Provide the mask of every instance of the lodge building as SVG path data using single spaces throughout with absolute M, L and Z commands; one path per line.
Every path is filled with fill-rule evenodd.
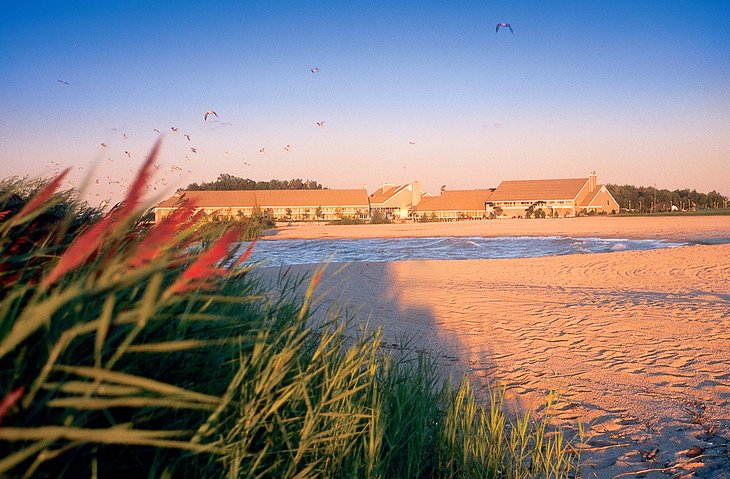
M 420 217 L 424 216 L 431 219 L 449 220 L 462 219 L 479 219 L 487 217 L 490 212 L 488 204 L 495 189 L 484 189 L 482 190 L 450 190 L 442 192 L 440 196 L 436 197 L 424 197 L 417 206 L 416 211 L 416 216 Z
M 391 219 L 406 219 L 412 216 L 417 206 L 421 200 L 426 194 L 422 191 L 420 183 L 418 181 L 402 185 L 384 184 L 369 197 L 370 209 L 371 214 L 380 213 L 386 218 Z
M 588 178 L 561 179 L 515 180 L 504 181 L 497 187 L 489 199 L 491 210 L 501 211 L 500 216 L 513 217 L 525 216 L 527 209 L 541 209 L 549 216 L 575 216 L 581 213 L 597 213 L 614 214 L 619 212 L 619 205 L 605 186 L 597 184 L 597 176 L 594 171 Z
M 370 214 L 367 191 L 363 189 L 311 189 L 307 190 L 245 190 L 223 191 L 179 191 L 172 197 L 155 206 L 155 221 L 159 222 L 177 208 L 183 198 L 200 210 L 214 219 L 236 219 L 242 216 L 251 216 L 255 210 L 267 213 L 275 220 L 333 220 L 345 218 L 368 218 Z
M 250 216 L 256 211 L 265 212 L 275 220 L 308 220 L 367 219 L 378 213 L 390 219 L 401 220 L 425 216 L 444 220 L 501 217 L 525 217 L 539 210 L 547 216 L 574 216 L 584 213 L 614 214 L 619 212 L 619 205 L 605 186 L 598 183 L 595 172 L 586 178 L 559 179 L 515 180 L 502 181 L 496 188 L 487 189 L 443 191 L 439 197 L 423 192 L 418 181 L 402 185 L 384 184 L 370 196 L 364 189 L 263 190 L 211 191 L 180 191 L 155 207 L 155 221 L 159 222 L 177 208 L 183 198 L 214 219 L 236 219 L 242 216 Z

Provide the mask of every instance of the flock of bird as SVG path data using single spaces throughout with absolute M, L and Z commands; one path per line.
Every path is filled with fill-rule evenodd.
M 107 181 L 109 185 L 119 185 L 122 189 L 130 186 L 127 180 L 117 180 L 107 175 Z M 222 119 L 215 110 L 208 110 L 203 113 L 203 122 L 208 123 L 213 116 L 218 120 Z M 147 188 L 157 190 L 159 185 L 167 186 L 168 182 L 166 178 L 161 178 L 147 185 Z M 183 172 L 191 173 L 190 169 L 187 170 L 180 166 L 173 164 L 170 168 L 170 173 L 175 173 L 182 177 Z M 506 22 L 501 22 L 496 24 L 495 33 L 499 33 L 500 28 L 507 29 L 514 34 L 511 24 Z M 56 173 L 60 172 L 60 165 L 52 160 L 48 166 Z M 179 134 L 179 128 L 171 125 L 170 131 L 173 136 Z M 310 71 L 312 75 L 316 75 L 321 72 L 319 67 L 312 67 Z M 321 129 L 325 127 L 325 120 L 320 121 L 316 121 L 316 127 Z M 109 143 L 103 142 L 99 144 L 102 150 L 107 150 L 109 147 Z M 284 153 L 288 153 L 292 148 L 291 144 L 286 144 L 283 148 Z M 198 154 L 198 148 L 190 145 L 189 150 L 194 154 Z M 267 151 L 263 145 L 259 150 L 259 155 L 266 155 Z M 189 142 L 191 141 L 191 135 L 187 133 L 183 133 L 183 137 Z M 66 86 L 70 86 L 69 82 L 59 79 L 58 83 Z M 123 150 L 125 155 L 131 159 L 133 154 L 128 150 Z M 99 197 L 100 193 L 93 193 L 89 192 L 86 196 L 94 196 Z M 129 136 L 125 133 L 122 133 L 122 140 L 128 140 Z M 409 140 L 408 145 L 416 145 L 416 140 Z M 252 165 L 244 159 L 242 162 L 246 167 Z M 110 200 L 108 198 L 101 203 L 108 205 Z M 190 162 L 191 158 L 187 155 L 185 155 L 186 162 Z M 155 127 L 153 131 L 159 134 L 161 130 Z M 161 165 L 155 164 L 154 166 L 156 170 L 160 169 Z M 114 162 L 110 156 L 106 159 L 110 163 Z M 69 181 L 66 183 L 73 188 L 73 182 Z M 95 184 L 100 186 L 100 180 L 96 179 Z M 227 122 L 220 122 L 220 124 L 231 125 Z M 229 154 L 227 150 L 224 154 L 227 158 Z M 112 128 L 113 131 L 119 131 L 115 128 Z M 129 170 L 133 173 L 133 169 Z M 78 168 L 83 170 L 83 167 Z

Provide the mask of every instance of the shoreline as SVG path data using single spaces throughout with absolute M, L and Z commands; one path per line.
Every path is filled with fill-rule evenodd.
M 716 239 L 730 239 L 730 216 L 679 216 L 675 217 L 659 216 L 655 217 L 590 217 L 547 219 L 522 219 L 470 220 L 449 222 L 346 225 L 328 225 L 312 223 L 294 223 L 289 226 L 266 230 L 260 239 L 266 241 L 289 239 L 307 240 L 312 239 L 326 240 L 360 238 L 453 237 L 545 236 L 590 237 L 613 239 L 659 239 L 685 241 L 699 244 Z

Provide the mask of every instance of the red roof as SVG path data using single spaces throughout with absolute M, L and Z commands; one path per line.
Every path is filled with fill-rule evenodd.
M 467 211 L 484 210 L 486 202 L 490 200 L 493 191 L 488 190 L 458 190 L 444 191 L 439 197 L 423 197 L 417 207 L 418 211 Z
M 407 184 L 403 185 L 397 186 L 383 187 L 379 188 L 375 193 L 371 194 L 369 198 L 371 203 L 383 203 L 408 186 Z
M 532 180 L 510 180 L 501 182 L 490 198 L 490 201 L 528 201 L 551 200 L 571 200 L 575 198 L 588 181 L 588 178 L 576 178 L 574 179 L 554 179 Z
M 240 208 L 258 206 L 264 208 L 269 207 L 346 206 L 368 207 L 368 199 L 366 189 L 313 189 L 311 190 L 243 190 L 221 191 L 181 191 L 172 197 L 160 203 L 156 207 L 175 207 L 182 194 L 197 207 L 206 208 Z

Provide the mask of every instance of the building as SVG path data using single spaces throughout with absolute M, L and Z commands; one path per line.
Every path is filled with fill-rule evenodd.
M 388 219 L 405 219 L 411 216 L 424 195 L 419 182 L 415 181 L 404 185 L 383 184 L 377 191 L 370 195 L 369 199 L 371 216 L 379 212 Z
M 436 218 L 444 220 L 461 219 L 478 219 L 487 217 L 491 211 L 488 204 L 494 189 L 479 189 L 477 190 L 455 190 L 442 192 L 440 196 L 436 197 L 423 197 L 416 208 L 416 215 L 420 217 L 424 215 L 430 218 Z
M 496 189 L 489 199 L 491 208 L 501 216 L 512 217 L 526 216 L 528 212 L 540 209 L 548 216 L 575 216 L 581 213 L 599 213 L 614 214 L 619 212 L 619 205 L 605 186 L 597 183 L 597 177 L 594 171 L 588 178 L 561 179 L 523 180 L 515 180 L 503 181 Z
M 269 213 L 274 220 L 333 220 L 345 218 L 357 218 L 364 219 L 369 217 L 368 192 L 364 189 L 312 189 L 310 190 L 246 190 L 224 191 L 179 191 L 172 197 L 158 204 L 154 209 L 156 222 L 160 221 L 178 207 L 183 193 L 186 200 L 196 207 L 196 211 L 202 210 L 208 215 L 218 219 L 234 219 L 244 216 L 250 216 L 256 210 Z

